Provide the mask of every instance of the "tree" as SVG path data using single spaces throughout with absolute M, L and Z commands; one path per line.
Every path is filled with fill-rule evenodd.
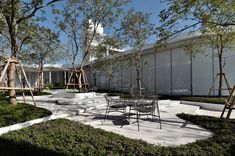
M 34 27 L 34 32 L 31 37 L 31 41 L 28 43 L 23 52 L 20 53 L 20 55 L 21 59 L 28 63 L 37 65 L 39 72 L 39 83 L 38 81 L 39 91 L 44 88 L 44 84 L 43 71 L 45 63 L 53 63 L 58 62 L 63 59 L 64 55 L 64 53 L 59 40 L 59 34 L 54 32 L 49 29 L 43 27 L 37 26 Z
M 80 65 L 79 71 L 83 71 L 83 68 L 86 58 L 90 53 L 92 45 L 96 39 L 97 41 L 100 35 L 98 31 L 100 26 L 107 27 L 112 26 L 119 16 L 121 14 L 123 5 L 129 2 L 129 0 L 111 0 L 113 1 L 107 0 L 69 0 L 66 6 L 62 12 L 57 11 L 63 15 L 63 19 L 62 22 L 58 22 L 61 24 L 61 28 L 67 31 L 72 37 L 75 44 L 76 48 L 81 48 L 83 53 Z M 77 46 L 79 43 L 82 47 Z M 78 82 L 82 82 L 79 79 Z M 79 88 L 82 90 L 85 88 Z M 79 76 L 82 77 L 84 76 Z
M 43 0 L 33 0 L 29 1 L 17 0 L 1 0 L 0 5 L 0 17 L 4 17 L 0 19 L 0 23 L 7 27 L 8 31 L 7 33 L 9 37 L 11 53 L 11 59 L 15 60 L 20 47 L 23 44 L 27 38 L 27 36 L 26 35 L 24 39 L 19 40 L 19 34 L 22 32 L 18 30 L 24 25 L 24 24 L 29 22 L 29 20 L 33 18 L 38 11 L 41 10 L 46 7 L 51 5 L 56 2 L 61 0 L 51 0 L 47 1 Z M 15 86 L 15 64 L 14 60 L 10 65 L 9 69 L 8 78 L 8 86 L 12 88 L 16 87 Z M 11 89 L 10 91 L 9 89 L 9 95 L 10 103 L 14 105 L 16 105 L 16 94 L 15 89 Z
M 149 18 L 149 14 L 145 14 L 141 12 L 137 11 L 137 12 L 131 9 L 132 10 L 129 10 L 127 14 L 126 14 L 121 22 L 121 27 L 119 30 L 119 32 L 123 41 L 131 47 L 133 47 L 133 49 L 130 55 L 131 55 L 130 63 L 135 66 L 136 74 L 137 90 L 139 95 L 141 95 L 142 94 L 141 87 L 140 64 L 141 60 L 141 55 L 143 51 L 143 47 L 145 46 L 146 42 L 152 34 L 153 32 L 153 25 L 150 23 Z
M 76 1 L 72 0 L 68 0 L 62 10 L 55 10 L 55 13 L 58 14 L 63 15 L 58 18 L 57 16 L 57 20 L 56 22 L 60 29 L 67 35 L 69 40 L 68 45 L 68 51 L 70 52 L 72 60 L 71 64 L 73 69 L 74 68 L 75 68 L 78 55 L 80 50 L 80 45 L 79 47 L 80 41 L 79 33 L 80 21 L 80 14 L 78 9 L 79 5 Z
M 110 90 L 111 82 L 113 78 L 114 73 L 118 71 L 118 68 L 115 68 L 114 65 L 118 66 L 120 63 L 120 58 L 117 58 L 123 54 L 117 51 L 120 51 L 117 49 L 121 47 L 121 43 L 120 39 L 116 36 L 105 36 L 93 50 L 97 59 L 95 61 L 92 65 L 92 70 L 95 84 L 96 86 L 96 74 L 95 70 L 101 70 L 105 72 L 107 74 L 108 78 L 108 90 Z
M 169 7 L 166 9 L 162 10 L 160 14 L 161 20 L 162 25 L 158 28 L 159 32 L 158 37 L 160 37 L 160 42 L 165 42 L 168 38 L 176 35 L 184 31 L 199 31 L 201 34 L 201 39 L 203 40 L 202 44 L 206 43 L 212 45 L 212 47 L 216 49 L 217 54 L 219 62 L 219 87 L 218 96 L 222 96 L 222 78 L 223 68 L 225 64 L 224 56 L 225 49 L 228 48 L 231 43 L 234 42 L 235 10 L 235 0 L 228 0 L 224 1 L 220 0 L 207 0 L 203 1 L 197 0 L 167 0 Z

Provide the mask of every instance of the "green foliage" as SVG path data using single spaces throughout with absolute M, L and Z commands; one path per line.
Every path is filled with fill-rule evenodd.
M 163 2 L 165 2 L 168 6 L 168 8 L 164 9 L 160 12 L 161 24 L 159 28 L 159 35 L 162 39 L 166 39 L 170 36 L 175 35 L 183 31 L 195 29 L 204 30 L 203 32 L 216 28 L 220 27 L 222 29 L 235 25 L 235 18 L 234 14 L 235 6 L 235 0 L 227 0 L 223 1 L 219 0 L 203 0 L 205 1 L 197 0 L 167 0 Z M 187 21 L 191 21 L 183 25 L 182 21 Z M 180 23 L 180 28 L 179 26 Z
M 100 40 L 102 40 L 103 36 L 102 34 L 99 34 L 98 30 L 100 26 L 105 27 L 111 27 L 116 21 L 120 15 L 123 10 L 124 5 L 130 1 L 128 0 L 96 0 L 98 1 L 90 0 L 68 0 L 64 6 L 63 10 L 53 11 L 61 16 L 58 17 L 57 24 L 61 30 L 67 34 L 71 41 L 70 46 L 68 51 L 71 53 L 72 59 L 72 65 L 74 68 L 75 62 L 79 52 L 82 52 L 81 68 L 83 67 L 86 56 L 91 53 L 91 47 L 93 42 L 99 43 Z
M 227 126 L 225 126 L 223 120 L 213 117 L 182 114 L 177 115 L 183 119 L 208 129 L 214 133 L 213 137 L 203 140 L 199 140 L 195 142 L 185 145 L 168 147 L 152 145 L 140 140 L 130 139 L 117 134 L 99 129 L 92 128 L 92 127 L 64 119 L 60 119 L 38 124 L 16 131 L 5 134 L 0 137 L 0 153 L 7 155 L 13 155 L 20 152 L 26 155 L 136 155 L 140 156 L 149 155 L 166 155 L 170 156 L 177 155 L 193 155 L 197 156 L 202 155 L 211 155 L 215 156 L 226 155 L 235 155 L 234 145 L 235 147 L 235 121 L 231 119 Z
M 228 49 L 235 48 L 230 46 L 235 42 L 235 34 L 234 30 L 235 20 L 234 12 L 235 8 L 235 0 L 223 0 L 225 1 L 217 0 L 166 0 L 168 8 L 161 11 L 160 15 L 161 21 L 160 19 L 161 25 L 158 29 L 158 37 L 160 38 L 159 43 L 166 43 L 167 39 L 172 38 L 182 32 L 187 31 L 196 31 L 200 33 L 200 40 L 197 38 L 190 39 L 186 42 L 183 43 L 183 47 L 190 53 L 194 55 L 200 52 L 204 52 L 207 47 L 209 46 L 216 50 L 215 56 L 219 57 L 218 61 L 219 69 L 219 74 L 224 73 L 223 69 L 226 63 L 226 60 L 224 56 L 224 52 Z M 219 85 L 218 96 L 222 96 L 222 75 L 219 78 Z
M 61 82 L 58 82 L 54 83 L 52 88 L 65 88 L 65 85 Z
M 3 127 L 18 123 L 43 117 L 50 115 L 51 115 L 51 112 L 48 110 L 42 108 L 36 107 L 32 105 L 20 103 L 19 102 L 16 106 L 12 105 L 8 102 L 8 98 L 0 96 L 0 127 Z
M 153 26 L 150 22 L 149 18 L 149 14 L 138 11 L 135 11 L 132 9 L 127 12 L 127 13 L 123 18 L 121 22 L 121 27 L 119 30 L 119 34 L 121 37 L 124 43 L 133 48 L 130 54 L 130 59 L 129 63 L 135 67 L 136 73 L 137 89 L 139 94 L 141 94 L 141 84 L 140 69 L 141 55 L 143 51 L 143 49 L 147 41 L 151 36 L 153 33 Z
M 147 41 L 152 34 L 153 32 L 153 26 L 150 22 L 149 18 L 149 14 L 138 11 L 135 11 L 132 9 L 127 12 L 127 13 L 123 18 L 123 19 L 121 22 L 121 27 L 119 31 L 120 34 L 122 38 L 126 44 L 134 48 L 138 51 L 145 45 L 146 39 Z
M 106 73 L 108 78 L 108 87 L 106 88 L 110 89 L 111 81 L 113 78 L 114 73 L 120 71 L 121 57 L 117 57 L 122 55 L 122 52 L 120 52 L 117 50 L 115 49 L 119 49 L 121 47 L 121 43 L 120 39 L 116 36 L 104 36 L 97 46 L 94 49 L 95 57 L 98 59 L 89 67 L 91 67 L 93 74 L 94 77 L 96 73 L 96 71 L 101 71 Z M 96 81 L 95 79 L 94 81 Z
M 180 99 L 183 100 L 188 101 L 201 102 L 208 103 L 223 104 L 225 99 L 226 98 L 220 97 L 222 98 L 214 97 L 184 97 Z
M 12 54 L 16 55 L 15 54 L 21 51 L 22 46 L 26 43 L 32 42 L 32 38 L 31 38 L 34 33 L 32 32 L 35 27 L 35 23 L 39 21 L 43 22 L 45 19 L 45 15 L 43 14 L 43 10 L 45 7 L 52 6 L 53 3 L 60 1 L 61 0 L 48 0 L 50 1 L 43 0 L 29 1 L 25 1 L 21 0 L 15 1 L 2 0 L 1 2 L 0 9 L 0 36 L 4 37 L 7 41 L 6 42 L 9 49 L 10 46 L 15 46 L 17 47 L 17 51 L 12 51 Z M 41 16 L 36 16 L 35 18 L 35 14 L 40 11 L 42 12 Z M 11 39 L 15 40 L 16 42 L 11 43 Z
M 52 83 L 47 83 L 46 86 L 51 90 L 54 86 Z

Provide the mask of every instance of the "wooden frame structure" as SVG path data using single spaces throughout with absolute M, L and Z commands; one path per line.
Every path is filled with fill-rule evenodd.
M 66 86 L 66 90 L 71 89 L 71 88 L 75 90 L 76 89 L 80 92 L 86 91 L 85 92 L 89 90 L 89 84 L 87 78 L 83 69 L 76 69 L 74 68 L 71 72 L 68 82 Z
M 11 59 L 12 58 L 6 58 L 4 61 L 0 71 L 0 81 L 1 83 L 3 79 L 10 64 L 10 63 L 14 62 L 16 65 L 16 73 L 20 86 L 19 88 L 15 87 L 10 87 L 6 86 L 2 87 L 1 85 L 0 89 L 5 90 L 12 90 L 12 89 L 16 90 L 20 90 L 22 91 L 23 99 L 24 103 L 26 103 L 25 94 L 25 90 L 28 90 L 29 91 L 33 101 L 33 102 L 36 107 L 36 102 L 33 95 L 33 89 L 32 89 L 28 80 L 25 72 L 23 67 L 19 61 Z M 25 88 L 24 83 L 22 80 L 22 76 L 21 73 L 23 73 L 23 78 L 26 82 L 27 88 Z
M 235 85 L 234 85 L 229 96 L 225 101 L 225 105 L 221 115 L 220 118 L 223 118 L 224 114 L 226 110 L 227 108 L 228 110 L 228 112 L 226 118 L 226 122 L 228 120 L 231 114 L 233 109 L 235 109 L 234 104 L 235 106 Z
M 220 76 L 221 74 L 222 76 L 222 81 L 223 83 L 223 78 L 227 88 L 222 88 L 221 90 L 228 90 L 229 94 L 231 94 L 232 89 L 229 84 L 228 80 L 225 74 L 226 73 L 220 73 L 222 74 L 218 73 L 216 76 L 216 77 L 213 82 L 213 84 L 209 90 L 208 96 L 211 96 L 212 91 L 216 90 L 220 90 L 220 89 L 216 89 L 215 86 L 216 82 Z

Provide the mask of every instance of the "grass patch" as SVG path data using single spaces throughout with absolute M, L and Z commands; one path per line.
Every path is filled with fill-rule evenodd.
M 214 136 L 205 140 L 200 140 L 196 142 L 184 145 L 173 147 L 165 147 L 152 145 L 140 140 L 130 139 L 117 134 L 99 129 L 92 128 L 92 127 L 64 119 L 60 119 L 34 125 L 33 126 L 5 134 L 0 137 L 0 155 L 17 155 L 20 153 L 24 155 L 102 155 L 136 155 L 140 156 L 149 155 L 147 156 L 156 155 L 166 155 L 170 156 L 177 155 L 203 155 L 207 156 L 211 155 L 215 156 L 228 155 L 235 155 L 235 123 L 234 119 L 229 122 L 227 128 L 224 124 L 223 120 L 217 118 L 204 116 L 198 116 L 183 114 L 177 115 L 182 118 L 214 132 Z
M 224 104 L 225 97 L 220 97 L 222 98 L 216 97 L 185 97 L 181 98 L 181 100 L 188 101 L 199 102 L 208 103 L 223 104 Z
M 23 122 L 34 119 L 44 117 L 52 114 L 51 113 L 49 110 L 47 110 L 42 108 L 36 107 L 32 105 L 27 104 L 19 103 L 15 106 L 9 104 L 8 99 L 8 98 L 1 96 L 0 97 L 0 127 L 3 127 L 18 123 Z

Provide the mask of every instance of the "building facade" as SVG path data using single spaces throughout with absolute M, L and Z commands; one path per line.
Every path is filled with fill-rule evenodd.
M 216 77 L 216 74 L 219 73 L 219 64 L 215 49 L 210 46 L 205 45 L 203 53 L 199 53 L 194 56 L 186 51 L 182 44 L 192 38 L 197 39 L 197 35 L 175 39 L 168 43 L 166 47 L 158 49 L 153 45 L 145 47 L 141 57 L 141 77 L 142 85 L 145 93 L 152 93 L 168 95 L 201 95 L 205 96 L 208 95 L 209 89 L 212 85 Z M 110 88 L 112 90 L 126 92 L 130 92 L 132 88 L 136 86 L 136 75 L 134 67 L 129 64 L 128 57 L 121 59 L 121 63 L 114 64 L 114 72 Z M 225 49 L 224 58 L 225 62 L 224 71 L 231 86 L 235 84 L 235 48 Z M 98 89 L 107 89 L 108 83 L 108 77 L 105 71 L 98 70 L 94 71 L 90 70 L 88 65 L 86 70 L 91 86 L 95 84 Z M 217 95 L 218 90 L 214 90 L 211 95 Z M 224 90 L 222 95 L 227 95 L 228 91 Z M 216 83 L 215 88 L 218 88 L 218 83 Z M 225 87 L 225 82 L 223 82 L 223 87 Z M 95 74 L 95 80 L 94 77 L 94 72 Z

